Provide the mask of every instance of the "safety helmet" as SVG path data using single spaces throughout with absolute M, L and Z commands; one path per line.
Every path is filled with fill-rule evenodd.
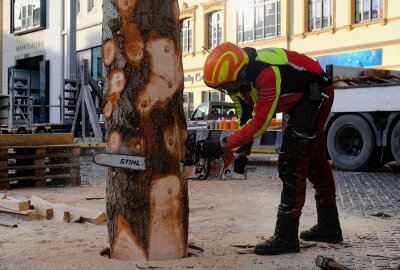
M 204 74 L 204 81 L 207 86 L 214 88 L 219 88 L 223 85 L 229 83 L 237 81 L 239 72 L 243 67 L 249 63 L 249 58 L 245 51 L 238 46 L 234 44 L 229 42 L 225 42 L 215 47 L 207 57 L 205 61 L 203 70 Z

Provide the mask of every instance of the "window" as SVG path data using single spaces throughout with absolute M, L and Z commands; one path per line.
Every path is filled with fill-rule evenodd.
M 242 5 L 238 9 L 238 43 L 240 43 L 274 37 L 281 35 L 281 0 L 252 0 L 245 3 L 248 4 Z
M 11 33 L 17 34 L 21 34 L 39 30 L 45 28 L 46 22 L 46 0 L 12 0 L 11 13 Z
M 222 94 L 221 92 L 217 91 L 211 91 L 209 92 L 210 98 L 209 100 L 212 101 L 221 101 L 220 98 Z
M 218 91 L 210 90 L 212 91 L 202 91 L 202 102 L 209 101 L 225 101 L 225 97 L 226 95 Z
M 81 2 L 82 1 L 78 0 L 76 2 L 76 11 L 77 15 L 80 14 L 81 10 Z
M 212 48 L 222 43 L 223 41 L 223 20 L 224 20 L 222 11 L 216 11 L 218 12 L 209 13 L 208 16 L 208 48 Z
M 332 27 L 332 0 L 309 0 L 308 3 L 308 7 L 309 21 L 308 25 L 309 31 L 321 30 L 322 29 Z
M 356 23 L 366 21 L 374 20 L 383 18 L 383 5 L 384 0 L 356 0 L 355 5 L 355 13 L 356 11 L 355 17 L 355 21 Z
M 182 20 L 182 30 L 181 34 L 182 46 L 182 51 L 184 52 L 188 52 L 193 51 L 192 43 L 193 35 L 193 22 L 192 18 L 190 18 Z
M 90 74 L 94 80 L 99 81 L 102 79 L 102 66 L 101 51 L 101 47 L 99 46 L 100 47 L 96 47 L 77 52 L 78 77 L 79 79 L 81 75 L 82 61 L 84 59 L 88 59 L 89 63 Z
M 193 110 L 194 96 L 192 92 L 185 92 L 187 93 L 183 93 L 183 97 L 184 101 L 183 102 L 183 106 L 186 119 L 187 118 L 189 118 L 193 112 Z
M 87 4 L 88 2 L 87 11 L 90 12 L 91 12 L 95 10 L 95 1 L 97 0 L 88 0 Z

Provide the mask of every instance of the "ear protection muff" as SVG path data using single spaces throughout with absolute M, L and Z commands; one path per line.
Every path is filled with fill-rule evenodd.
M 247 72 L 247 66 L 245 66 L 239 71 L 238 76 L 237 82 L 240 88 L 240 91 L 243 92 L 250 92 L 251 90 L 250 80 L 248 75 Z

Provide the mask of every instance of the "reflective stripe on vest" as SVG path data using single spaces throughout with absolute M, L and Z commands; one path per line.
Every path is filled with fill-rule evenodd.
M 275 82 L 276 88 L 276 95 L 275 99 L 272 104 L 267 117 L 261 129 L 254 134 L 253 137 L 255 139 L 263 134 L 268 127 L 272 119 L 277 107 L 280 95 L 281 89 L 281 77 L 279 69 L 275 66 L 270 67 L 272 68 L 275 74 L 276 80 L 276 84 Z M 253 119 L 255 115 L 255 111 L 256 103 L 253 110 Z

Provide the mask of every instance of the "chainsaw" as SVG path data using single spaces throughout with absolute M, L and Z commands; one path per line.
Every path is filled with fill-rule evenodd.
M 225 150 L 221 155 L 217 156 L 208 156 L 204 155 L 203 146 L 204 140 L 196 141 L 195 134 L 190 134 L 186 142 L 187 151 L 184 165 L 185 165 L 184 173 L 188 179 L 197 179 L 201 180 L 208 179 L 231 179 L 233 174 L 233 168 L 234 156 L 231 150 Z
M 181 163 L 181 171 L 186 178 L 193 179 L 197 179 L 201 180 L 208 179 L 233 179 L 233 168 L 234 154 L 229 150 L 225 150 L 221 155 L 212 157 L 204 155 L 203 146 L 204 140 L 196 141 L 196 134 L 190 134 L 186 142 L 186 146 L 187 150 L 184 162 Z M 93 159 L 96 164 L 109 167 L 119 168 L 144 171 L 145 169 L 145 158 L 140 156 L 125 155 L 105 153 L 99 153 L 94 155 Z M 239 178 L 245 179 L 246 175 L 244 175 Z

